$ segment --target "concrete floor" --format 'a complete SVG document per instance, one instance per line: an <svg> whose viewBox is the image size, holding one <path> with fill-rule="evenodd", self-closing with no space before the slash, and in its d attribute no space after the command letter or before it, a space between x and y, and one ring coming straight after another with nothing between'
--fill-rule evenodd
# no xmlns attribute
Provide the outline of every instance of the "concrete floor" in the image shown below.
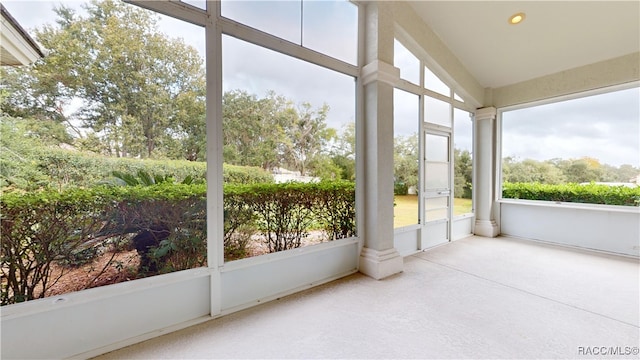
<svg viewBox="0 0 640 360"><path fill-rule="evenodd" d="M513 239L471 237L405 258L404 272L379 282L358 274L278 300L103 355L100 359L310 358L594 358L603 351L627 354L607 357L618 359L637 358L640 341L640 269L638 260L564 248Z"/></svg>

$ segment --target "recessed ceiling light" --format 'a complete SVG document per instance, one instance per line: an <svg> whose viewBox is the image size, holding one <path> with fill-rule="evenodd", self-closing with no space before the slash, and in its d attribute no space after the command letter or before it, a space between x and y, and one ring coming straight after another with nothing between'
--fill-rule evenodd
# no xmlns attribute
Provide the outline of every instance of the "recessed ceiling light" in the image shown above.
<svg viewBox="0 0 640 360"><path fill-rule="evenodd" d="M525 18L525 13L521 13L523 12L512 15L509 19L508 22L513 25L518 24L524 20Z"/></svg>

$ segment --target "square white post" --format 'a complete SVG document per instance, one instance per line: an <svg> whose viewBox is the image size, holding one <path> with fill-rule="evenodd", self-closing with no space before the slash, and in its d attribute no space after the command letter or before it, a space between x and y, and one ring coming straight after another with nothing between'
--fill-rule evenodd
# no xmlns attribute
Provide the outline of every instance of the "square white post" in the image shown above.
<svg viewBox="0 0 640 360"><path fill-rule="evenodd" d="M366 7L366 19L365 66L362 71L364 91L364 136L360 138L364 139L364 222L363 231L364 245L360 257L360 272L376 279L381 279L403 271L403 259L394 247L393 218L394 214L393 207L393 93L394 83L399 80L399 69L392 66L394 33L393 17L388 4L381 2L369 2Z"/></svg>

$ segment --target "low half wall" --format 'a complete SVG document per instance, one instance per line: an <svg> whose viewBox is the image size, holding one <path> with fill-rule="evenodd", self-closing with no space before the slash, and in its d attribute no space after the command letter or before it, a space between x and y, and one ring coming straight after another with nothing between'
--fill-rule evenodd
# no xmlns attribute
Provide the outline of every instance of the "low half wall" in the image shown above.
<svg viewBox="0 0 640 360"><path fill-rule="evenodd" d="M502 235L510 236L541 241L569 246L637 257L640 257L640 207L634 207L599 205L567 203L555 203L543 201L515 200L501 200L499 204L500 208L500 226Z"/></svg>

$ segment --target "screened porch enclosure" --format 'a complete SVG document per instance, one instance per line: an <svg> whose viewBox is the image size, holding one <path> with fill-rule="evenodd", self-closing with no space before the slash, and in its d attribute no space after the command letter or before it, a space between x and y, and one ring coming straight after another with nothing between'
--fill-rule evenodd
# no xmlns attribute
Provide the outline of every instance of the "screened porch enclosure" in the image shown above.
<svg viewBox="0 0 640 360"><path fill-rule="evenodd" d="M381 281L357 274L250 309L107 354L97 359L192 358L465 358L572 358L589 357L596 350L632 359L637 350L638 326L638 260L569 249L506 237L493 238L469 237L428 251L405 257L403 273Z"/></svg>
<svg viewBox="0 0 640 360"><path fill-rule="evenodd" d="M504 137L511 136L502 115L513 110L601 94L638 90L640 79L640 4L636 2L536 2L309 1L253 3L240 1L130 1L124 3L188 23L204 35L206 137L206 265L199 267L10 305L2 306L2 358L89 358L115 351L104 358L195 357L528 357L576 357L595 346L619 346L637 354L640 238L640 206L516 199L503 197ZM296 100L300 114L320 114L326 104L326 120L351 146L338 154L346 163L355 198L352 231L326 241L240 259L226 258L223 163L229 159L229 140L243 136L243 129L226 138L231 122L223 106L231 94L242 100L264 90L262 83ZM630 140L632 155L622 164L640 170L640 136ZM275 344L270 329L294 330L290 345ZM287 140L266 149L248 146L242 150L265 154L273 148L286 149ZM304 169L311 154L293 154L293 147L286 152ZM523 23L510 25L509 16L525 12ZM529 120L527 130L535 134L542 126ZM303 105L313 97L326 98L326 103ZM278 104L277 96L266 95L261 101ZM631 113L629 117L639 127L640 114ZM336 304L325 314L321 309L328 304ZM236 341L232 328L245 337ZM597 136L607 138L611 133L602 130ZM562 329L553 337L548 331Z"/></svg>

